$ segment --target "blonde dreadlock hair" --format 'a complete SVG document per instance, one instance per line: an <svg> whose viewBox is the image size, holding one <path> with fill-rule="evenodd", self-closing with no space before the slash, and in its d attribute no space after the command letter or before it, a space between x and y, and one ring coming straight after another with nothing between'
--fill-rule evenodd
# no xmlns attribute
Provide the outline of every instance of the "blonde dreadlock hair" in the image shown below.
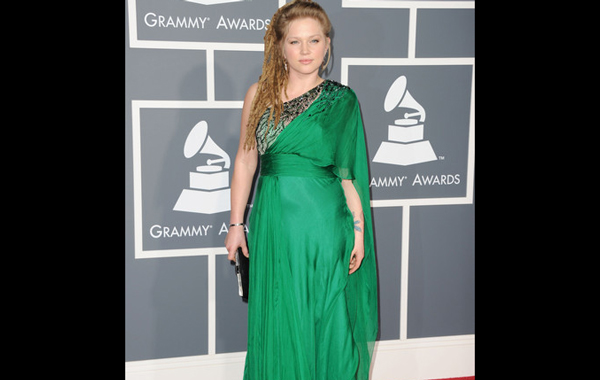
<svg viewBox="0 0 600 380"><path fill-rule="evenodd" d="M271 20L264 37L264 59L262 69L262 73L259 78L257 91L251 106L244 146L247 151L255 147L255 137L256 129L259 121L269 106L270 112L267 122L267 126L274 119L274 125L278 125L283 106L281 98L282 90L287 95L288 74L283 56L281 43L288 30L289 23L296 19L308 17L317 20L320 24L326 37L330 37L331 23L326 13L320 5L309 0L294 0L278 9Z"/></svg>

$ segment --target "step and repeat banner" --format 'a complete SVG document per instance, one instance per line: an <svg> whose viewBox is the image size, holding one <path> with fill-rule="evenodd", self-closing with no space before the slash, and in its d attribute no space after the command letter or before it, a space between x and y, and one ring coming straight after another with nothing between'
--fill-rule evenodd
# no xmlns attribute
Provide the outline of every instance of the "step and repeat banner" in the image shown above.
<svg viewBox="0 0 600 380"><path fill-rule="evenodd" d="M263 56L263 36L274 12L286 0L127 0L125 13L126 121L126 362L245 352L247 304L238 297L233 266L226 258L224 242L229 222L231 180L239 136L242 102L247 88L259 78ZM359 98L365 129L369 160L380 291L380 341L407 342L425 339L474 335L474 44L474 1L321 0L333 24L331 63L323 76L350 86Z"/></svg>

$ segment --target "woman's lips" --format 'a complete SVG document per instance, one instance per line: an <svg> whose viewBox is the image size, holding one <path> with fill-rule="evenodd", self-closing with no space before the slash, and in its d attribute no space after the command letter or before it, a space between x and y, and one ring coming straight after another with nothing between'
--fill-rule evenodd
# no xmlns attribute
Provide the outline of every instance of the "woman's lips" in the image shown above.
<svg viewBox="0 0 600 380"><path fill-rule="evenodd" d="M313 60L311 59L302 59L304 60L299 60L299 62L305 65L312 63Z"/></svg>

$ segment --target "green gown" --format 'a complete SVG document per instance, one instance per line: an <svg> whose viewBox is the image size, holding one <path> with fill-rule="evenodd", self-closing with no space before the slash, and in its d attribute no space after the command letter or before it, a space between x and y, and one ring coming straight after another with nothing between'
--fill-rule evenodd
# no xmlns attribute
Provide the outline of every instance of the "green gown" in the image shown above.
<svg viewBox="0 0 600 380"><path fill-rule="evenodd" d="M257 145L260 155L260 172L249 222L250 273L248 307L248 345L243 380L367 380L378 327L378 304L376 269L369 190L367 158L363 127L357 98L353 90L334 81L327 80L303 95L285 103L280 123L266 135L267 109L257 128ZM353 275L348 274L350 257L354 242L354 219L347 205L341 179L351 179L361 199L364 216L364 235L365 257L359 269Z"/></svg>

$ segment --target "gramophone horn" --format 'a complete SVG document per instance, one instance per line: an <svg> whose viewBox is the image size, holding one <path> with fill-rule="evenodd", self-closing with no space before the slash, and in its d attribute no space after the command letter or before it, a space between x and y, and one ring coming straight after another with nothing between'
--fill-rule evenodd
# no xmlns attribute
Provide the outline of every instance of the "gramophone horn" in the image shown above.
<svg viewBox="0 0 600 380"><path fill-rule="evenodd" d="M390 112L396 108L402 99L403 96L406 89L407 81L405 76L401 76L396 79L390 87L386 96L384 103L384 108L386 112Z"/></svg>
<svg viewBox="0 0 600 380"><path fill-rule="evenodd" d="M407 89L407 79L403 74L393 82L389 89L384 102L384 108L386 112L390 112L396 108L408 108L417 110L417 112L404 114L404 118L408 118L416 116L420 117L419 121L422 122L425 120L425 110L412 96Z"/></svg>
<svg viewBox="0 0 600 380"><path fill-rule="evenodd" d="M208 134L208 125L206 121L202 120L195 125L189 133L184 145L184 155L186 158L190 158L199 153L211 154L220 156L222 159L212 160L207 160L208 165L219 162L224 162L225 164L224 168L226 169L230 167L230 158L227 153L216 144Z"/></svg>

